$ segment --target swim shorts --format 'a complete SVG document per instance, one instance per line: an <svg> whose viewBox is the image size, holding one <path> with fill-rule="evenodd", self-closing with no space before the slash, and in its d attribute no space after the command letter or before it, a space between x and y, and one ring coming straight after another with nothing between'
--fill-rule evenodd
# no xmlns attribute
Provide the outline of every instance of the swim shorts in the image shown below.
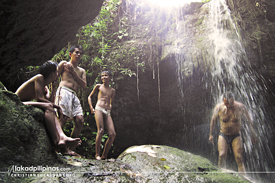
<svg viewBox="0 0 275 183"><path fill-rule="evenodd" d="M83 111L81 106L80 101L77 96L75 92L69 88L62 86L60 88L59 86L56 93L55 104L60 106L64 115L70 118L72 118L79 115L83 115Z"/></svg>
<svg viewBox="0 0 275 183"><path fill-rule="evenodd" d="M240 136L240 133L238 133L234 135L226 135L221 132L218 134L220 135L226 140L228 144L231 144L236 137Z"/></svg>
<svg viewBox="0 0 275 183"><path fill-rule="evenodd" d="M95 110L97 110L101 112L107 116L105 117L110 116L111 112L111 111L98 106L97 107L96 105Z"/></svg>

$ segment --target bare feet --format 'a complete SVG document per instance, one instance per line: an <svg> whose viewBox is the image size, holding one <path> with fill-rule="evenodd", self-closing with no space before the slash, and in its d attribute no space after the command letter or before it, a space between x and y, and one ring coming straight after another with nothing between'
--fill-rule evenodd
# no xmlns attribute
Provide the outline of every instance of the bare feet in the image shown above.
<svg viewBox="0 0 275 183"><path fill-rule="evenodd" d="M81 145L82 142L80 138L73 138L65 136L66 137L60 137L60 139L58 145L59 146L64 147L62 146L69 147L71 149L73 149L78 146Z"/></svg>
<svg viewBox="0 0 275 183"><path fill-rule="evenodd" d="M101 157L97 155L97 156L94 157L98 160L101 160Z"/></svg>

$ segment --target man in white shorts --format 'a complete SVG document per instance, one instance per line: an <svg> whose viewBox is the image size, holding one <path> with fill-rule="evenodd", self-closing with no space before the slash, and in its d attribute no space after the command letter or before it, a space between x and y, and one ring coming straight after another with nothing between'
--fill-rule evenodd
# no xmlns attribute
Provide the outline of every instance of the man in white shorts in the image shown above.
<svg viewBox="0 0 275 183"><path fill-rule="evenodd" d="M72 118L76 116L80 116L83 115L83 111L81 106L80 101L77 96L75 91L71 90L71 89L64 86L60 86L57 91L56 94L56 104L60 106L62 110L64 115L70 118Z"/></svg>
<svg viewBox="0 0 275 183"><path fill-rule="evenodd" d="M57 90L56 94L55 103L60 106L64 115L64 120L60 121L62 128L66 122L70 119L74 118L75 125L70 137L79 137L84 123L83 113L81 105L79 100L75 92L78 91L79 86L85 89L86 85L86 73L84 69L78 66L82 56L83 52L83 48L80 46L72 46L69 51L69 54L71 58L70 62L65 61L61 61L58 66L58 75L61 75L61 81Z"/></svg>

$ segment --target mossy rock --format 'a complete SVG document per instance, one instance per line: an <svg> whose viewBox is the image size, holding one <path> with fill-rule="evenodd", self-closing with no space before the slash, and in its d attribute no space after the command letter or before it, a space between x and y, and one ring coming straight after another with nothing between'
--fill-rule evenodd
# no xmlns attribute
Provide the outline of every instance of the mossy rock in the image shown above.
<svg viewBox="0 0 275 183"><path fill-rule="evenodd" d="M36 108L32 106L27 106L22 103L17 95L9 91L0 90L0 132L1 136L0 141L0 166L2 171L6 171L13 165L21 165L26 166L39 165L43 165L50 164L56 161L57 156L52 147L52 145L47 132L45 128L44 119L44 112L40 109Z"/></svg>
<svg viewBox="0 0 275 183"><path fill-rule="evenodd" d="M166 146L148 145L144 145L140 146L134 146L129 148L122 153L118 158L118 159L127 164L128 164L132 172L146 180L145 182L221 182L225 183L240 182L249 182L248 180L241 176L236 173L222 170L215 166L207 159L197 155L192 154L176 148Z"/></svg>
<svg viewBox="0 0 275 183"><path fill-rule="evenodd" d="M60 156L61 162L57 162L51 166L54 167L59 167L61 171L36 172L35 176L19 177L6 177L7 182L118 182L122 183L139 182L146 182L150 183L161 182L173 182L177 183L188 182L209 182L238 183L249 182L244 178L236 174L236 172L222 171L215 166L208 160L202 157L171 147L166 146L148 145L143 145L141 146L134 146L129 148L120 155L117 159L99 160L65 156Z"/></svg>
<svg viewBox="0 0 275 183"><path fill-rule="evenodd" d="M8 90L6 88L2 83L1 81L0 83L0 90Z"/></svg>

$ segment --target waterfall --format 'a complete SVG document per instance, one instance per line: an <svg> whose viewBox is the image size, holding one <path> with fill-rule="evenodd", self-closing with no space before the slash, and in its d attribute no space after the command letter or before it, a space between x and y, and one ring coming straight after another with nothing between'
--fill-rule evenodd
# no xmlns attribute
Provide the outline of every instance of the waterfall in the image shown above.
<svg viewBox="0 0 275 183"><path fill-rule="evenodd" d="M176 130L183 128L183 132L179 130L182 137L175 146L193 152L211 156L217 155L217 147L213 149L212 145L208 144L209 128L211 117L211 113L216 104L222 102L221 97L225 91L232 91L235 96L235 100L244 104L248 110L253 120L254 126L258 140L258 144L252 144L250 137L250 130L243 119L242 136L244 143L244 153L245 165L248 176L263 181L262 177L269 177L274 161L272 153L269 145L272 138L271 125L272 123L267 115L267 110L265 107L269 102L266 96L267 90L266 82L263 77L253 70L249 60L247 58L246 51L242 44L242 39L239 28L236 24L226 3L226 0L213 0L207 3L194 3L189 6L168 8L160 8L143 5L142 13L135 13L134 20L138 22L133 26L138 28L141 24L142 16L148 25L147 37L147 42L150 46L148 52L148 58L153 74L153 79L158 79L158 93L159 105L161 99L160 90L166 90L165 86L160 86L160 65L164 62L170 62L172 66L170 71L175 73L179 90L176 96L178 100L172 107L179 108L179 114L176 110L171 117L176 124ZM152 39L161 37L162 53L158 60L155 53L157 52L157 39ZM177 115L181 117L179 122L173 117ZM167 107L165 113L171 112ZM160 122L164 126L165 120ZM214 157L218 160L218 155ZM143 36L140 36L144 42Z"/></svg>
<svg viewBox="0 0 275 183"><path fill-rule="evenodd" d="M258 173L266 173L267 177L271 171L270 167L274 162L273 156L269 147L268 146L268 141L270 138L271 130L270 123L272 123L265 118L265 104L269 102L264 97L267 92L267 89L264 83L263 77L258 75L255 71L252 71L250 63L247 59L246 54L241 42L241 38L235 24L231 17L230 12L226 4L225 0L212 0L210 3L210 15L208 25L212 28L212 32L209 35L210 46L213 46L213 56L211 60L212 67L211 71L212 79L212 83L210 83L213 96L215 103L220 103L222 94L226 91L231 91L234 93L236 100L244 104L249 111L254 123L254 127L258 138L258 144L253 145L250 138L250 132L247 125L243 125L242 135L244 143L244 155L246 160L245 164L247 172L252 172L247 176L253 176L253 178L257 178L261 175Z"/></svg>

